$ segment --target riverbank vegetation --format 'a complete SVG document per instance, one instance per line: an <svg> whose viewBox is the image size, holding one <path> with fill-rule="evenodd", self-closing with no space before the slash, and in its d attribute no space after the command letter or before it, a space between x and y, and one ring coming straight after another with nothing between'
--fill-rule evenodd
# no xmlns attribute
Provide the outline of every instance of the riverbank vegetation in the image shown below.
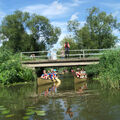
<svg viewBox="0 0 120 120"><path fill-rule="evenodd" d="M14 54L11 52L5 49L1 48L0 51L0 83L5 85L21 82L28 82L32 81L36 79L36 77L33 70L31 69L27 69L29 68L22 67L20 59L20 55L18 54Z"/></svg>
<svg viewBox="0 0 120 120"><path fill-rule="evenodd" d="M20 52L31 51L38 51L49 50L51 46L55 44L58 40L59 36L61 32L60 28L56 27L51 24L49 19L43 16L42 16L35 14L31 14L27 12L23 12L18 10L13 13L14 14L7 15L4 17L0 25L0 45L2 45L0 48L0 83L3 84L8 84L22 82L28 82L33 80L36 78L33 70L27 68L23 68L21 64L20 56ZM31 55L30 53L29 57Z"/></svg>
<svg viewBox="0 0 120 120"><path fill-rule="evenodd" d="M100 63L98 65L94 65L88 66L85 68L87 71L89 77L92 77L92 79L98 81L101 85L102 87L107 88L112 88L119 89L120 87L120 72L119 74L120 66L120 49L115 49L117 50L110 50L104 53L100 59Z"/></svg>

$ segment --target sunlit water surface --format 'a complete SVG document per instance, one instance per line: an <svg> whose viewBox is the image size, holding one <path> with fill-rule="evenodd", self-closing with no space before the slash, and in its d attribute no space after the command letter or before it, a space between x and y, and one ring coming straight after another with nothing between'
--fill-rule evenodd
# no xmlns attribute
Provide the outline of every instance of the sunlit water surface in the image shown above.
<svg viewBox="0 0 120 120"><path fill-rule="evenodd" d="M41 86L37 87L35 83L23 85L12 86L10 87L0 88L0 120L120 120L120 91L104 90L98 85L94 83L88 82L74 84L74 78L71 74L67 74L60 77L61 80L61 84L49 85ZM80 89L82 88L83 90Z"/></svg>

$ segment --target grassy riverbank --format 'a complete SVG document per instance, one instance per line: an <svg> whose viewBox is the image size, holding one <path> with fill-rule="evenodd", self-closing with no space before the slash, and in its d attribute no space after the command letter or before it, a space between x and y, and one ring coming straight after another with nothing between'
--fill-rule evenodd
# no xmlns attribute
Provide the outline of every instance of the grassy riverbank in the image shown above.
<svg viewBox="0 0 120 120"><path fill-rule="evenodd" d="M0 49L0 83L5 85L7 84L11 84L21 82L28 82L34 80L36 79L34 78L36 78L34 73L33 70L25 68L22 67L20 60L20 58L19 54L14 54L11 52L5 49Z"/></svg>
<svg viewBox="0 0 120 120"><path fill-rule="evenodd" d="M101 57L100 62L98 65L94 65L88 66L85 68L87 70L88 76L93 78L93 80L95 80L99 81L102 87L107 88L114 88L119 89L120 87L120 71L119 73L120 69L120 49L116 49L118 50L112 50L108 51Z"/></svg>

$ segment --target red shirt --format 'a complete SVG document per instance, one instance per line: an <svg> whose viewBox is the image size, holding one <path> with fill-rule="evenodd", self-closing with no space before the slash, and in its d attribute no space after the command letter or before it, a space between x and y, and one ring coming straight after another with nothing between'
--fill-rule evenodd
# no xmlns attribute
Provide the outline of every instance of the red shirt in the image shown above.
<svg viewBox="0 0 120 120"><path fill-rule="evenodd" d="M70 46L68 42L66 45L65 43L65 48L70 48Z"/></svg>

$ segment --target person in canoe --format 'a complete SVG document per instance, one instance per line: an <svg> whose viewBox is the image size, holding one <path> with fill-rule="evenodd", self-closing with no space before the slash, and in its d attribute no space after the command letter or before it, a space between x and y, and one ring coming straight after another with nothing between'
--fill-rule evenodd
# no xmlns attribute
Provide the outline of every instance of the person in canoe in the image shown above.
<svg viewBox="0 0 120 120"><path fill-rule="evenodd" d="M56 71L56 70L51 69L50 79L59 83L60 85L61 83L61 82L58 77Z"/></svg>
<svg viewBox="0 0 120 120"><path fill-rule="evenodd" d="M41 76L42 79L48 79L48 74L47 76L46 70L43 70L43 74Z"/></svg>
<svg viewBox="0 0 120 120"><path fill-rule="evenodd" d="M57 75L55 71L53 69L52 74L52 79L55 80L57 76L55 75Z"/></svg>
<svg viewBox="0 0 120 120"><path fill-rule="evenodd" d="M71 71L73 74L75 72L72 68Z"/></svg>
<svg viewBox="0 0 120 120"><path fill-rule="evenodd" d="M80 73L80 69L78 68L77 67L76 76L79 78L81 74Z"/></svg>
<svg viewBox="0 0 120 120"><path fill-rule="evenodd" d="M80 72L81 75L80 78L87 78L87 75L85 70L84 69L83 67Z"/></svg>
<svg viewBox="0 0 120 120"><path fill-rule="evenodd" d="M49 70L47 74L48 77L46 78L51 79L51 72Z"/></svg>
<svg viewBox="0 0 120 120"><path fill-rule="evenodd" d="M52 71L48 73L49 78L52 80L54 80L56 76L56 74L53 69L50 70Z"/></svg>

